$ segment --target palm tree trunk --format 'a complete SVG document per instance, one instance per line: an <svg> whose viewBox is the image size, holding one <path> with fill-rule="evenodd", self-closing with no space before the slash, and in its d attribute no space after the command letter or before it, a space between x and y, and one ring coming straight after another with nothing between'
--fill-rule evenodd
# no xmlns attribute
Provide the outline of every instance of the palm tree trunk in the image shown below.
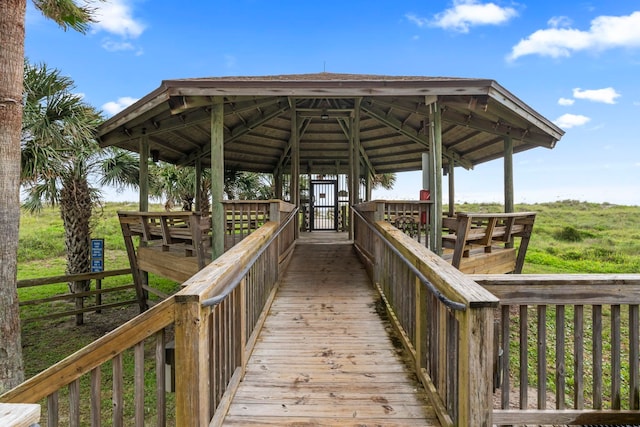
<svg viewBox="0 0 640 427"><path fill-rule="evenodd" d="M22 112L22 97L24 58L24 23L26 7L26 0L1 0L0 5L0 195L0 260L0 394L22 382L24 378L24 370L22 360L21 336L17 288L17 258L20 211L19 194L20 172L20 147Z"/></svg>
<svg viewBox="0 0 640 427"><path fill-rule="evenodd" d="M91 246L91 234L90 223L93 205L89 186L86 177L74 178L64 181L60 196L60 207L65 233L65 241L67 257L67 274L77 274L91 272L90 250ZM90 291L90 281L86 280L69 283L72 294ZM82 309L84 298L76 298L76 309ZM83 325L83 314L76 314L76 325Z"/></svg>

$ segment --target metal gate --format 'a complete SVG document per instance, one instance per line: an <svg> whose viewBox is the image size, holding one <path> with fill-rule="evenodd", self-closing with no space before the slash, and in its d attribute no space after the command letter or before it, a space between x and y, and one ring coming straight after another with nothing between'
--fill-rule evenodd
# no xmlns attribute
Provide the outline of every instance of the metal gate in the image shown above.
<svg viewBox="0 0 640 427"><path fill-rule="evenodd" d="M310 206L310 231L327 230L338 231L338 191L337 180L312 180L310 186L311 191Z"/></svg>

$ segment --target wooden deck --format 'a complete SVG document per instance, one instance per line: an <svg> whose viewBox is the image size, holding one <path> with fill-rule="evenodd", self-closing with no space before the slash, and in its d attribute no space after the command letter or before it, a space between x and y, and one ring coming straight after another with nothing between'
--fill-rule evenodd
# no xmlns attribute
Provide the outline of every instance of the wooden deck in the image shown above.
<svg viewBox="0 0 640 427"><path fill-rule="evenodd" d="M236 394L223 425L230 426L436 426L440 425L422 387L405 363L400 349L389 334L390 327L376 312L377 296L345 233L304 233L301 237L248 365L245 377Z"/></svg>

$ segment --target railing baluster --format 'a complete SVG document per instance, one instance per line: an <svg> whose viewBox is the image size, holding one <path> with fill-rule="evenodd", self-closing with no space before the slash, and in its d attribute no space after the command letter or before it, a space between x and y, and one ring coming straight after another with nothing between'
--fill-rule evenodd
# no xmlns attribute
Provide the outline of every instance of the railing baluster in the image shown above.
<svg viewBox="0 0 640 427"><path fill-rule="evenodd" d="M519 396L520 400L519 407L521 409L527 409L528 405L528 307L525 305L520 305L519 327L520 335L519 372Z"/></svg>
<svg viewBox="0 0 640 427"><path fill-rule="evenodd" d="M537 307L538 317L537 346L537 405L538 409L546 409L546 373L547 369L546 350L546 311L547 305L540 305Z"/></svg>
<svg viewBox="0 0 640 427"><path fill-rule="evenodd" d="M574 307L574 409L584 409L584 308L581 304Z"/></svg>
<svg viewBox="0 0 640 427"><path fill-rule="evenodd" d="M620 377L621 371L621 344L620 305L612 305L611 308L611 409L621 409L621 381Z"/></svg>
<svg viewBox="0 0 640 427"><path fill-rule="evenodd" d="M144 340L134 346L134 405L135 423L136 427L143 427L144 425L145 414L144 407L145 388L144 377L145 372L144 363Z"/></svg>
<svg viewBox="0 0 640 427"><path fill-rule="evenodd" d="M566 405L565 400L566 377L565 344L565 305L558 305L556 308L556 332L555 336L556 344L556 387L555 391L556 401L556 409L565 409Z"/></svg>
<svg viewBox="0 0 640 427"><path fill-rule="evenodd" d="M629 397L630 401L630 408L635 410L640 409L640 377L639 373L640 355L640 332L639 305L629 305L629 355L630 377Z"/></svg>
<svg viewBox="0 0 640 427"><path fill-rule="evenodd" d="M510 387L510 370L509 372L510 364L510 305L503 305L501 309L501 344L502 354L501 359L502 363L501 382L500 386L501 388L501 409L509 409Z"/></svg>
<svg viewBox="0 0 640 427"><path fill-rule="evenodd" d="M69 394L68 398L69 402L69 427L80 427L80 380L78 379L69 384L68 388L69 390Z"/></svg>
<svg viewBox="0 0 640 427"><path fill-rule="evenodd" d="M123 427L123 388L124 390L123 381L123 362L122 353L118 353L112 360L112 380L113 388L112 403L113 409L112 417L114 427Z"/></svg>
<svg viewBox="0 0 640 427"><path fill-rule="evenodd" d="M603 389L602 384L602 315L602 305L593 305L592 310L592 318L593 316L592 328L593 378L593 405L594 409L602 409L602 393Z"/></svg>
<svg viewBox="0 0 640 427"><path fill-rule="evenodd" d="M58 391L51 393L47 398L47 427L58 427L59 411L59 395Z"/></svg>
<svg viewBox="0 0 640 427"><path fill-rule="evenodd" d="M91 407L91 427L101 427L101 369L102 368L98 367L91 370L91 375L90 373L91 381L90 401Z"/></svg>
<svg viewBox="0 0 640 427"><path fill-rule="evenodd" d="M157 418L156 427L164 427L166 424L166 373L165 332L164 329L155 333L155 358L156 380L156 416Z"/></svg>

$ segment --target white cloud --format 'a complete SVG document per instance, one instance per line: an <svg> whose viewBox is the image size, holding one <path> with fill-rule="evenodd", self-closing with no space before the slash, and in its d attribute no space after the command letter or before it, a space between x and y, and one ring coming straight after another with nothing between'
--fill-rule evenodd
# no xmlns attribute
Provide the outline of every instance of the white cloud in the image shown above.
<svg viewBox="0 0 640 427"><path fill-rule="evenodd" d="M435 15L433 20L421 17L411 13L404 15L408 20L419 27L423 27L429 25L446 29L465 33L469 32L470 27L482 25L497 25L505 23L518 14L515 9L508 7L501 7L492 2L482 4L477 0L454 0L453 7Z"/></svg>
<svg viewBox="0 0 640 427"><path fill-rule="evenodd" d="M609 87L607 88L592 90L583 90L578 88L573 89L573 94L574 98L580 99L584 99L595 102L600 102L610 104L616 104L616 98L622 96L613 89L615 88Z"/></svg>
<svg viewBox="0 0 640 427"><path fill-rule="evenodd" d="M548 25L551 27L556 28L565 27L569 27L572 23L571 19L565 16L556 16L558 17L553 17L548 20Z"/></svg>
<svg viewBox="0 0 640 427"><path fill-rule="evenodd" d="M105 103L101 108L110 116L114 115L123 110L134 103L138 100L137 98L127 97L119 97L116 101L112 101Z"/></svg>
<svg viewBox="0 0 640 427"><path fill-rule="evenodd" d="M101 45L105 50L112 52L122 51L135 50L135 46L131 43L126 41L115 41L111 39L104 39Z"/></svg>
<svg viewBox="0 0 640 427"><path fill-rule="evenodd" d="M133 17L132 9L130 0L111 0L107 2L96 2L95 7L96 7L95 16L97 21L93 26L96 31L102 30L112 34L118 35L124 38L136 38L140 36L145 29L145 25L140 21Z"/></svg>
<svg viewBox="0 0 640 427"><path fill-rule="evenodd" d="M145 29L145 25L138 19L133 16L132 5L132 0L110 0L103 2L96 2L95 7L95 17L97 22L93 24L92 28L94 32L104 31L114 36L119 38L119 40L114 40L110 37L105 38L102 43L102 47L106 50L111 52L126 51L135 51L138 56L142 54L142 49L134 45L130 40L138 38Z"/></svg>
<svg viewBox="0 0 640 427"><path fill-rule="evenodd" d="M619 47L640 47L640 12L634 12L627 16L600 16L592 20L590 28L585 31L567 27L568 21L564 18L552 18L549 22L550 28L537 31L521 41L513 47L508 59L514 60L522 56L534 54L556 58L563 57L568 57L574 52L586 50L604 50Z"/></svg>
<svg viewBox="0 0 640 427"><path fill-rule="evenodd" d="M591 120L589 117L583 115L565 114L555 120L554 123L558 126L564 129L568 129L573 127L580 126L584 125Z"/></svg>
<svg viewBox="0 0 640 427"><path fill-rule="evenodd" d="M561 98L558 100L558 104L562 106L570 106L574 104L575 102L575 100L573 99Z"/></svg>
<svg viewBox="0 0 640 427"><path fill-rule="evenodd" d="M410 13L409 13L404 16L410 21L419 27L422 27L428 24L428 20L425 18L418 17L417 15Z"/></svg>

